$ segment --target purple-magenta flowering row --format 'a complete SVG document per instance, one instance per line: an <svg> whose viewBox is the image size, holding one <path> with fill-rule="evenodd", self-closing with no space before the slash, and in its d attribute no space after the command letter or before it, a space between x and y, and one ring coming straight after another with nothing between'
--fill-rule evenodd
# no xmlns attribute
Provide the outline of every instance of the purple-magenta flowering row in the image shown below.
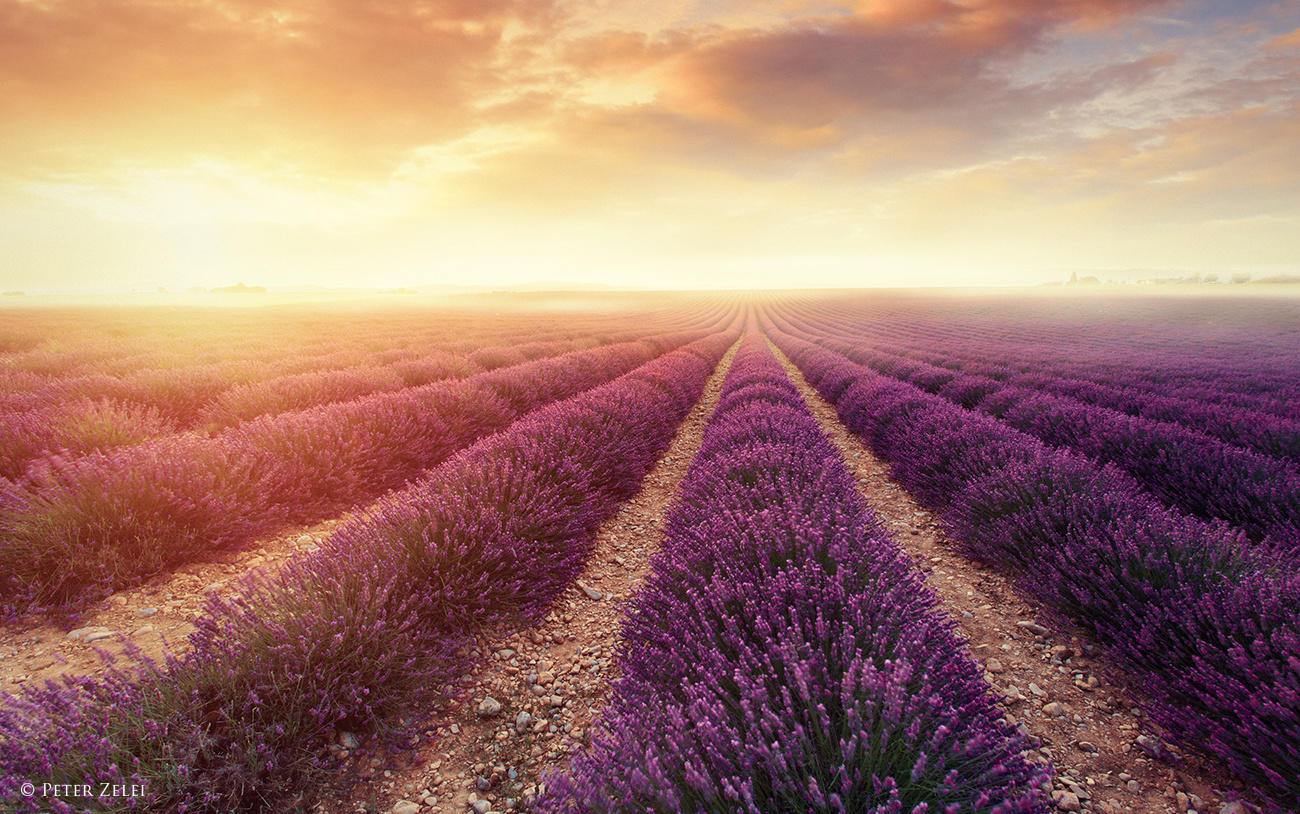
<svg viewBox="0 0 1300 814"><path fill-rule="evenodd" d="M777 333L775 338L826 398L835 404L842 420L890 464L893 476L929 505L941 510L955 537L976 557L1010 569L1024 593L1087 629L1144 698L1154 720L1178 743L1211 753L1282 810L1300 809L1300 575L1292 559L1246 545L1241 533L1196 520L1158 504L1130 477L1110 466L1100 467L1074 452L1049 448L1037 439L793 336Z"/></svg>
<svg viewBox="0 0 1300 814"><path fill-rule="evenodd" d="M998 361L1024 372L1077 372L1100 381L1121 381L1159 394L1190 395L1300 418L1294 399L1300 396L1300 363L1294 351L1300 335L1295 300L1138 298L1085 300L1077 298L1018 299L980 304L964 298L944 303L928 298L902 316L895 307L863 308L863 303L839 303L824 309L819 324L831 326L831 319L840 319L835 333L897 342L913 348L940 348L977 359Z"/></svg>
<svg viewBox="0 0 1300 814"><path fill-rule="evenodd" d="M923 362L952 372L929 369L925 380L941 387L957 374L990 379L1008 385L1051 393L1142 418L1172 422L1232 444L1293 462L1300 461L1300 420L1241 405L1217 403L1211 399L1222 385L1207 373L1199 388L1182 387L1174 393L1154 391L1135 384L1135 372L1128 370L1062 368L1029 355L1003 361L989 361L999 358L993 351L986 354L979 343L967 342L960 351L941 341L936 344L922 344L918 337L893 337L886 343L870 336L863 336L873 349L900 358L898 363ZM856 332L836 332L841 341L856 339ZM1241 396L1230 391L1216 394L1232 399Z"/></svg>
<svg viewBox="0 0 1300 814"><path fill-rule="evenodd" d="M9 339L18 350L0 354L0 476L20 481L32 462L52 454L67 458L184 431L209 434L260 415L274 414L478 373L572 351L716 323L718 310L673 308L645 314L635 331L628 330L627 318L596 314L560 318L540 313L495 320L473 309L436 312L383 311L378 313L284 312L275 314L135 312L126 321L116 312L95 310L34 316L20 311L6 314L0 347Z"/></svg>
<svg viewBox="0 0 1300 814"><path fill-rule="evenodd" d="M412 359L404 355L382 364L317 369L234 384L216 373L205 383L183 385L184 397L171 398L169 390L117 397L44 398L39 405L0 411L0 476L18 480L42 458L54 455L66 458L133 444L190 429L208 435L263 415L273 415L473 374L605 344L590 337L546 342L532 342L512 347L487 347L465 356L429 350ZM611 341L635 341L645 335L624 334Z"/></svg>
<svg viewBox="0 0 1300 814"><path fill-rule="evenodd" d="M287 524L312 522L373 498L446 459L453 452L536 408L600 384L700 336L702 332L670 334L565 354L456 381L442 382L255 420L211 438L183 434L67 461L55 460L11 491L0 509L6 544L0 548L0 616L46 606L74 611L112 591L135 584L206 551L241 544Z"/></svg>
<svg viewBox="0 0 1300 814"><path fill-rule="evenodd" d="M1039 302L1023 299L1007 302L933 298L908 302L875 296L869 300L782 305L781 310L803 323L815 323L842 339L862 339L881 349L903 351L929 361L924 354L939 351L949 357L1018 373L1043 373L1063 378L1078 378L1201 403L1214 403L1248 412L1300 419L1300 328L1294 301L1141 299L1088 301L1075 298L1049 298Z"/></svg>
<svg viewBox="0 0 1300 814"><path fill-rule="evenodd" d="M1017 387L1051 393L1149 420L1172 422L1222 441L1293 462L1300 462L1300 421L1268 412L1206 401L1204 395L1185 391L1180 395L1167 395L1132 386L1132 375L1092 373L1090 379L1066 375L1058 371L1032 368L1026 359L1018 367L1031 367L1030 372L1022 372L1006 364L996 364L947 351L898 349L876 345L880 349L903 357L930 363L976 379L984 377Z"/></svg>
<svg viewBox="0 0 1300 814"><path fill-rule="evenodd" d="M25 692L0 709L0 800L35 812L34 804L20 796L19 783L118 777L147 789L147 810L201 812L308 810L321 783L338 769L326 751L338 730L367 734L377 741L400 743L420 729L423 715L466 666L465 642L481 628L533 617L569 585L583 565L599 524L637 488L701 393L704 382L736 334L713 334L606 384L541 410L452 457L424 477L341 526L314 555L294 561L271 581L246 580L238 600L210 598L187 655L133 679L124 675ZM127 810L131 802L118 799L106 810Z"/></svg>
<svg viewBox="0 0 1300 814"><path fill-rule="evenodd" d="M884 374L943 397L963 407L977 409L1054 446L1072 449L1102 463L1114 463L1172 506L1203 519L1220 519L1246 531L1253 540L1264 540L1287 549L1300 549L1300 474L1287 462L1223 442L1178 424L1142 418L1034 389L1007 384L987 376L962 373L833 338L810 337L825 347Z"/></svg>
<svg viewBox="0 0 1300 814"><path fill-rule="evenodd" d="M838 811L843 812L1036 812L1049 810L1037 787L1047 778L1044 768L1023 759L1024 738L999 718L998 706L929 589L863 506L847 468L766 346L752 334L736 355L720 402L669 516L664 550L653 559L646 585L635 595L622 633L621 674L588 750L574 758L568 775L551 777L539 811L572 812Z"/></svg>
<svg viewBox="0 0 1300 814"><path fill-rule="evenodd" d="M475 353L488 352L483 361L491 359L492 346L514 347L524 343L576 340L598 334L613 342L622 328L611 331L594 321L590 330L571 324L559 330L530 325L481 325L445 314L417 319L321 318L316 330L329 333L313 342L303 341L291 320L261 328L277 338L275 344L243 341L216 326L206 326L200 313L186 327L186 334L157 336L143 345L142 352L121 359L103 358L113 346L112 337L94 329L90 314L74 347L60 352L41 349L18 354L0 355L0 369L6 374L0 386L0 411L38 410L62 402L107 399L155 407L179 427L197 426L205 406L232 387L351 367L374 367L450 356L474 372L500 365L480 365ZM682 325L665 324L642 333L659 333L683 329Z"/></svg>

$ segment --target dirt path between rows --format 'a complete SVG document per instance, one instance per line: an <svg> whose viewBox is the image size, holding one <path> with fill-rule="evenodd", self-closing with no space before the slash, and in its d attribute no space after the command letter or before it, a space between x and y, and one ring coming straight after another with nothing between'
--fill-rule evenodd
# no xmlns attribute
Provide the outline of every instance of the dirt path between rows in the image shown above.
<svg viewBox="0 0 1300 814"><path fill-rule="evenodd" d="M437 713L424 734L427 741L399 766L384 755L367 756L360 768L364 780L344 799L322 803L317 810L328 814L447 812L499 812L519 809L536 793L546 771L561 768L582 744L610 686L619 676L615 650L625 602L647 574L650 556L661 548L665 515L700 444L738 345L730 349L706 383L702 396L683 423L667 451L643 481L641 490L600 528L592 555L576 584L566 591L539 625L515 633L488 635L479 642L477 654L483 658L460 680L459 698ZM339 748L355 746L350 735L343 734Z"/></svg>
<svg viewBox="0 0 1300 814"><path fill-rule="evenodd" d="M104 654L121 664L129 641L147 657L159 662L167 652L178 653L187 648L187 638L210 592L227 595L245 574L260 569L271 575L296 554L314 549L336 527L350 516L351 512L318 523L281 532L237 550L213 552L203 558L154 577L143 584L115 593L99 606L87 612L71 631L41 616L30 616L0 629L0 691L16 691L21 684L40 684L65 674L77 676L101 674L104 670Z"/></svg>
<svg viewBox="0 0 1300 814"><path fill-rule="evenodd" d="M1053 790L1059 811L1156 812L1163 814L1216 813L1226 806L1210 783L1229 784L1227 779L1213 774L1195 760L1184 758L1178 767L1149 756L1146 751L1161 747L1124 690L1107 679L1091 645L1083 636L1061 637L1036 618L1034 608L1018 596L1008 578L959 554L937 515L921 506L889 477L889 467L841 423L834 408L811 387L792 363L773 346L774 352L855 475L861 495L904 551L912 557L968 642L972 656L985 667L985 677L1005 698L1006 718L1041 744L1037 755L1050 760L1058 772Z"/></svg>

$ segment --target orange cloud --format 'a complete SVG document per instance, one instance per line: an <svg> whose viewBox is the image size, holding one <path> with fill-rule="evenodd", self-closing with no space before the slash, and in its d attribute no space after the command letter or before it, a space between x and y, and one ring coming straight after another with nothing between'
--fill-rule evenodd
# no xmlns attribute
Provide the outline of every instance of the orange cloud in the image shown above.
<svg viewBox="0 0 1300 814"><path fill-rule="evenodd" d="M1033 0L986 0L963 3L941 0L890 1L873 0L860 7L858 16L821 19L775 31L739 32L697 45L685 59L677 90L683 98L715 109L805 120L861 110L935 108L969 99L980 105L988 94L1000 92L1009 82L1001 70L1042 44L1047 34L1064 25L1093 25L1160 4L1161 0L1080 0L1042 4Z"/></svg>
<svg viewBox="0 0 1300 814"><path fill-rule="evenodd" d="M53 157L41 145L55 144L70 163L86 155L155 160L168 156L233 155L270 164L328 156L331 163L364 165L378 157L391 163L394 152L463 131L478 99L510 83L518 55L506 36L508 26L535 32L550 25L555 10L544 0L439 0L433 4L376 0L326 3L292 0L269 4L247 0L148 2L124 0L53 0L43 3L8 2L0 6L0 113L9 142L28 149L9 158L43 162Z"/></svg>
<svg viewBox="0 0 1300 814"><path fill-rule="evenodd" d="M610 149L643 159L668 156L743 172L795 172L807 161L832 162L837 168L898 174L978 159L981 152L1025 137L1054 110L1087 102L1103 93L1139 89L1177 61L1169 51L1027 83L1011 73L1018 60L1031 53L1051 25L1043 20L990 41L986 27L973 32L966 10L946 1L862 10L858 16L772 29L731 31L701 27L664 37L624 32L585 37L560 53L577 75L653 76L658 90L652 101L611 111L591 106L568 108L566 118L556 124L564 139L580 139L590 149Z"/></svg>
<svg viewBox="0 0 1300 814"><path fill-rule="evenodd" d="M1271 49L1287 49L1300 47L1300 28L1297 28L1288 34L1276 38L1270 41L1267 46Z"/></svg>

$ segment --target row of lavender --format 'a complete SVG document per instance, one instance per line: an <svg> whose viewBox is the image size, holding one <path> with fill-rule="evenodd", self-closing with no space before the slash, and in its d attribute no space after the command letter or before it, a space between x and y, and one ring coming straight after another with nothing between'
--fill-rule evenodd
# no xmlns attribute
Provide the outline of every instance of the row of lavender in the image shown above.
<svg viewBox="0 0 1300 814"><path fill-rule="evenodd" d="M647 584L635 597L622 634L621 673L589 750L575 757L568 776L551 777L538 810L559 812L646 811L1036 812L1049 810L1039 787L1047 772L1023 759L1024 739L1003 721L989 689L917 572L868 513L843 462L762 340L751 334L737 354L718 406L668 519L665 549L653 559Z"/></svg>
<svg viewBox="0 0 1300 814"><path fill-rule="evenodd" d="M19 380L5 383L6 392L37 377L48 381L100 373L117 377L147 370L180 370L227 364L276 364L288 372L300 365L315 367L322 358L346 359L342 365L371 361L373 354L399 347L480 339L494 335L499 327L483 323L481 312L448 309L366 309L305 308L101 307L50 309L5 308L0 331L0 369Z"/></svg>
<svg viewBox="0 0 1300 814"><path fill-rule="evenodd" d="M207 551L238 545L287 525L314 522L376 497L447 458L450 454L532 410L607 381L667 351L704 336L705 330L594 348L463 379L385 393L253 421L213 438L180 435L51 465L25 484L0 483L0 616L42 608L75 611L113 591L136 584Z"/></svg>
<svg viewBox="0 0 1300 814"><path fill-rule="evenodd" d="M908 303L874 298L870 301L791 305L791 311L820 324L836 323L867 338L887 342L897 338L913 349L939 348L980 360L991 360L1018 371L1051 373L1120 384L1137 390L1300 419L1300 384L1294 350L1299 339L1293 302L1264 300L1101 299L1090 301L1077 298L1015 301L930 299Z"/></svg>
<svg viewBox="0 0 1300 814"><path fill-rule="evenodd" d="M1300 472L1289 462L1231 445L1179 424L1142 418L1035 389L912 360L834 336L818 336L781 320L782 328L898 380L908 382L966 408L976 409L1054 446L1075 450L1097 461L1117 465L1169 505L1205 520L1222 520L1246 532L1251 539L1289 550L1300 550Z"/></svg>
<svg viewBox="0 0 1300 814"><path fill-rule="evenodd" d="M891 465L893 475L915 495L942 513L956 538L977 558L998 564L1012 573L1025 594L1089 632L1144 699L1152 717L1175 742L1218 756L1236 775L1283 810L1300 809L1300 573L1292 558L1245 544L1239 532L1193 519L1161 505L1129 477L1111 466L1100 467L1074 452L1051 448L1033 437L910 385L878 374L824 348L776 330L773 336L822 394L837 407L841 419Z"/></svg>
<svg viewBox="0 0 1300 814"><path fill-rule="evenodd" d="M479 339L447 333L431 344L431 337L448 330L422 331L420 338L387 336L389 346L377 351L338 350L315 357L300 357L292 347L282 349L283 358L258 361L244 359L174 368L130 371L121 376L106 373L69 377L40 377L24 386L19 376L8 378L0 414L0 476L18 481L39 459L52 455L74 456L135 443L191 429L208 435L255 418L494 370L571 351L639 339L647 334L686 329L712 320L690 322L677 313L660 328L595 332L589 329L542 330L540 326L478 329ZM346 322L340 332L350 335Z"/></svg>
<svg viewBox="0 0 1300 814"><path fill-rule="evenodd" d="M38 811L51 802L21 796L23 782L97 783L103 779L144 788L143 796L59 801L52 810L230 812L308 810L323 781L339 769L326 750L339 730L368 733L378 742L403 743L421 728L422 717L467 666L464 645L477 630L532 618L572 582L591 548L598 525L636 489L702 391L707 377L737 334L715 334L650 362L614 381L547 408L476 444L338 529L315 554L293 562L271 582L247 581L238 601L209 600L188 655L131 677L120 673L103 682L83 679L9 698L0 712L0 799L20 811Z"/></svg>
<svg viewBox="0 0 1300 814"><path fill-rule="evenodd" d="M1113 357L1106 365L1082 365L1050 361L1037 345L1028 355L1022 346L1018 355L1000 351L997 334L982 334L955 343L946 331L935 336L911 325L863 323L846 314L838 319L818 319L814 321L843 339L855 338L869 341L873 349L901 358L899 364L927 363L956 372L929 371L926 377L940 387L958 373L968 384L968 389L1001 385L1054 394L1150 420L1173 422L1223 441L1295 463L1300 461L1300 418L1287 416L1296 406L1296 398L1253 402L1216 368L1201 371L1197 383L1170 391L1170 386L1144 380L1145 376L1132 368L1116 367ZM1300 370L1298 366L1290 375L1288 385L1294 389ZM1169 361L1166 356L1165 363L1191 366L1186 360ZM1273 394L1290 392L1281 383ZM1147 360L1146 370L1154 370L1155 360Z"/></svg>
<svg viewBox="0 0 1300 814"><path fill-rule="evenodd" d="M149 384L166 389L168 381L185 381L192 389L347 366L383 364L417 358L432 350L466 357L488 346L509 346L525 341L551 341L626 332L627 312L551 313L543 307L451 307L367 310L312 308L260 309L121 309L99 308L62 311L4 309L0 327L0 347L14 329L35 334L31 347L0 354L0 406L17 407L26 393L55 397L104 396L151 399ZM635 312L638 323L657 333L682 329L695 322L713 320L724 303L649 302Z"/></svg>
<svg viewBox="0 0 1300 814"><path fill-rule="evenodd" d="M0 406L7 411L37 408L54 401L96 400L105 399L153 407L182 426L195 426L203 407L232 386L349 367L378 366L417 361L431 354L447 354L467 362L479 349L487 349L475 362L492 362L493 348L516 345L523 341L563 341L598 333L577 324L558 330L497 325L475 329L468 325L444 326L434 317L425 328L403 322L391 329L370 333L376 326L340 318L335 323L337 336L327 346L309 345L288 339L277 348L246 349L246 355L239 355L240 345L224 334L205 335L203 325L195 326L195 338L170 340L189 353L171 354L164 347L138 357L113 360L99 359L93 367L68 361L68 370L58 370L63 357L76 353L50 351L45 373L26 372L21 359L8 359L5 380L0 394ZM206 344L221 348L214 359L202 350ZM101 337L99 344L111 346L111 337Z"/></svg>
<svg viewBox="0 0 1300 814"><path fill-rule="evenodd" d="M137 443L194 428L207 435L263 415L271 415L456 378L605 343L592 340L563 340L512 347L484 347L493 353L480 364L475 358L431 351L416 357L386 364L323 369L232 384L227 381L213 381L210 387L193 387L178 378L176 388L184 391L184 398L151 391L146 398L79 397L68 399L42 394L39 405L0 411L0 476L19 481L33 465L50 456L72 457ZM638 337L624 334L613 341L630 341Z"/></svg>

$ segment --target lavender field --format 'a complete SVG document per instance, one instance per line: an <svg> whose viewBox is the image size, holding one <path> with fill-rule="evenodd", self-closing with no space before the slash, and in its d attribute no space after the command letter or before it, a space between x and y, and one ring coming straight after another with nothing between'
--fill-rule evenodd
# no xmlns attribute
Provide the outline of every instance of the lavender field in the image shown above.
<svg viewBox="0 0 1300 814"><path fill-rule="evenodd" d="M1285 296L886 292L494 295L461 307L7 308L0 330L0 807L15 812L782 812L1019 813L1065 811L1239 814L1300 810L1300 299Z"/></svg>

